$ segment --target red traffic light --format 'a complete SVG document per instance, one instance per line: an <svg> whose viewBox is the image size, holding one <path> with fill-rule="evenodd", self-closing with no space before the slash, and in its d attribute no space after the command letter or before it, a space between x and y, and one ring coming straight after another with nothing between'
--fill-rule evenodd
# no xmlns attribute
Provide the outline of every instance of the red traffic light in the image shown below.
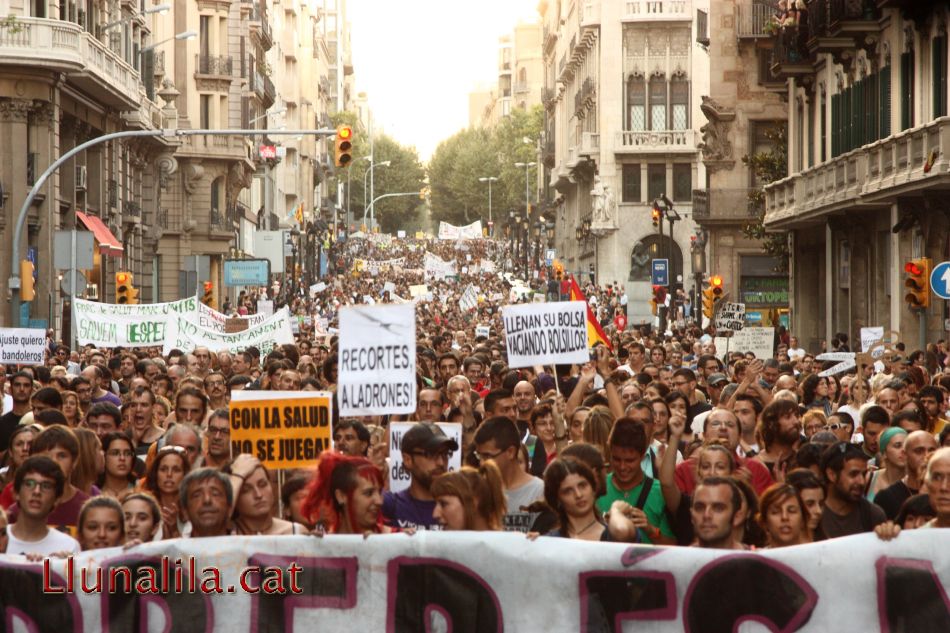
<svg viewBox="0 0 950 633"><path fill-rule="evenodd" d="M905 272L914 276L919 276L923 275L923 269L914 261L910 261L905 264Z"/></svg>
<svg viewBox="0 0 950 633"><path fill-rule="evenodd" d="M723 280L721 276L715 275L709 278L709 282L710 286L714 288L721 288L723 285Z"/></svg>

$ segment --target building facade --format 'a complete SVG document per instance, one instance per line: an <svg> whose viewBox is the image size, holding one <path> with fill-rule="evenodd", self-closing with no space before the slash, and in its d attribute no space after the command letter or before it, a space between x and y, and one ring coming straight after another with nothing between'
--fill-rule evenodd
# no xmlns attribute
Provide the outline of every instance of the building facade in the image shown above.
<svg viewBox="0 0 950 633"><path fill-rule="evenodd" d="M498 57L498 83L480 86L469 94L469 125L476 127L492 127L502 118L510 115L512 108L527 110L541 103L544 80L544 67L541 52L541 42L542 30L540 22L519 22L510 33L499 38Z"/></svg>
<svg viewBox="0 0 950 633"><path fill-rule="evenodd" d="M937 262L947 260L950 211L945 190L950 186L948 87L947 6L942 3L922 3L911 0L843 1L812 0L800 14L786 17L781 28L774 29L772 71L783 79L788 111L788 177L767 187L767 228L788 231L792 255L790 280L792 331L812 347L842 331L856 341L862 327L882 326L886 332L896 331L908 343L945 338L946 301L933 300L924 311L912 311L905 300L904 265L911 258L928 257Z"/></svg>

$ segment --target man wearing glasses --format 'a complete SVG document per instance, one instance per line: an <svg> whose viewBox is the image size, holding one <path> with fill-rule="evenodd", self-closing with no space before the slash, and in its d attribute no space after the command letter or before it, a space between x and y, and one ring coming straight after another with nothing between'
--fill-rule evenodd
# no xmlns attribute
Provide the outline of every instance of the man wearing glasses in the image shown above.
<svg viewBox="0 0 950 633"><path fill-rule="evenodd" d="M219 469L230 461L230 436L229 413L227 408L222 408L214 411L208 421L206 434L207 444L203 458L203 466Z"/></svg>
<svg viewBox="0 0 950 633"><path fill-rule="evenodd" d="M383 514L389 527L425 529L439 529L439 523L433 517L435 502L430 490L433 480L447 471L449 458L452 452L460 449L455 439L448 437L440 427L430 422L422 422L415 425L406 432L401 441L401 449L404 467L411 477L409 488L399 492L386 492L383 499Z"/></svg>
<svg viewBox="0 0 950 633"><path fill-rule="evenodd" d="M214 409L227 408L229 404L230 396L225 377L222 373L214 372L204 378L204 387L209 399L209 408Z"/></svg>
<svg viewBox="0 0 950 633"><path fill-rule="evenodd" d="M76 554L80 552L79 542L65 533L47 527L47 520L65 490L66 478L60 466L49 457L36 455L27 459L16 472L14 486L19 512L15 523L6 527L8 541L6 554L36 554L47 556L55 554Z"/></svg>

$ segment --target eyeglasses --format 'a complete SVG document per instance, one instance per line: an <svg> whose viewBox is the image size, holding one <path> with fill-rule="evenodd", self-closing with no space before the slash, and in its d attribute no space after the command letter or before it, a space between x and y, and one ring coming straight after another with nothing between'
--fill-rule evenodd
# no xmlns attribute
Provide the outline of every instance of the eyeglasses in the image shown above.
<svg viewBox="0 0 950 633"><path fill-rule="evenodd" d="M54 490L55 486L54 482L44 481L38 481L34 479L23 479L23 485L29 490L34 490L38 487L43 492L50 492Z"/></svg>
<svg viewBox="0 0 950 633"><path fill-rule="evenodd" d="M411 452L410 454L414 456L421 456L431 460L434 460L442 458L449 460L455 451L448 450L432 451L425 450Z"/></svg>
<svg viewBox="0 0 950 633"><path fill-rule="evenodd" d="M134 456L134 452L131 450L112 449L108 451L107 450L106 455L114 458L119 457L123 457L130 458Z"/></svg>
<svg viewBox="0 0 950 633"><path fill-rule="evenodd" d="M229 435L230 427L213 427L209 426L206 432L207 435L212 436L224 436Z"/></svg>
<svg viewBox="0 0 950 633"><path fill-rule="evenodd" d="M825 426L824 429L833 431L841 429L850 428L850 425L845 424L841 423L830 423Z"/></svg>
<svg viewBox="0 0 950 633"><path fill-rule="evenodd" d="M477 451L474 454L477 459L481 462L491 459L495 459L506 451L500 450L493 453L481 453Z"/></svg>

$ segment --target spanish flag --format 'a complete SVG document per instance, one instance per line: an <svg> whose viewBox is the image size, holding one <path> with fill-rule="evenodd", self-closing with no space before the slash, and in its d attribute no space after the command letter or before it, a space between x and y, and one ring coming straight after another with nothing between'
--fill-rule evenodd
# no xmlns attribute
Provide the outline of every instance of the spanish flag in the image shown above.
<svg viewBox="0 0 950 633"><path fill-rule="evenodd" d="M587 321L588 347L593 348L598 342L603 344L612 351L612 347L607 336L597 320L593 311L588 302L587 307ZM587 303L586 298L582 292L572 274L571 276L569 292L571 301L583 301Z"/></svg>

